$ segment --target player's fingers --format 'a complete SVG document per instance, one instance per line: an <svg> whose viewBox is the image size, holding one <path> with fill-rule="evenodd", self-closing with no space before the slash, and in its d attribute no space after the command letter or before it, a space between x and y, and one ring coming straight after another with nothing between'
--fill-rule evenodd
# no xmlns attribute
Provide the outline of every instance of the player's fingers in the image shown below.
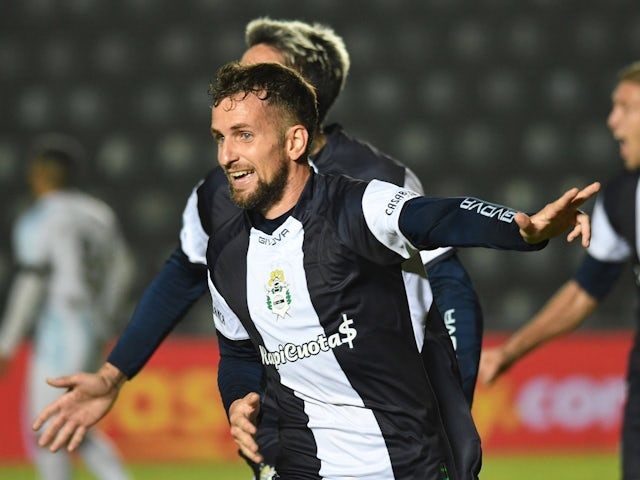
<svg viewBox="0 0 640 480"><path fill-rule="evenodd" d="M46 378L46 383L54 387L61 388L70 388L77 383L76 380L76 375L72 375L68 376L64 376L55 378Z"/></svg>
<svg viewBox="0 0 640 480"><path fill-rule="evenodd" d="M245 456L255 463L258 464L262 463L264 460L263 456L258 452L257 451L255 452L244 449L240 447L241 450Z"/></svg>
<svg viewBox="0 0 640 480"><path fill-rule="evenodd" d="M566 240L570 242L581 236L581 243L584 248L588 247L590 243L591 233L591 225L589 216L583 212L579 211L576 218L576 222L574 227L568 235Z"/></svg>
<svg viewBox="0 0 640 480"><path fill-rule="evenodd" d="M50 452L55 452L66 445L68 445L70 439L73 435L76 429L76 424L68 420L59 430L54 440L51 444L49 448Z"/></svg>
<svg viewBox="0 0 640 480"><path fill-rule="evenodd" d="M79 447L83 440L87 430L84 426L80 425L75 431L69 442L67 449L69 452L73 452Z"/></svg>
<svg viewBox="0 0 640 480"><path fill-rule="evenodd" d="M531 224L531 220L529 216L522 212L517 212L514 217L514 219L516 223L520 229L525 231L529 228Z"/></svg>
<svg viewBox="0 0 640 480"><path fill-rule="evenodd" d="M59 431L63 426L66 420L62 416L58 415L51 420L41 435L38 440L38 445L41 447L45 447L50 445L54 440Z"/></svg>
<svg viewBox="0 0 640 480"><path fill-rule="evenodd" d="M40 429L45 422L50 418L57 414L60 410L58 406L57 402L49 405L37 416L32 425L32 429L36 431Z"/></svg>
<svg viewBox="0 0 640 480"><path fill-rule="evenodd" d="M601 186L600 182L593 182L593 183L584 188L577 193L571 202L571 205L576 208L580 206L585 202L596 194L600 190Z"/></svg>

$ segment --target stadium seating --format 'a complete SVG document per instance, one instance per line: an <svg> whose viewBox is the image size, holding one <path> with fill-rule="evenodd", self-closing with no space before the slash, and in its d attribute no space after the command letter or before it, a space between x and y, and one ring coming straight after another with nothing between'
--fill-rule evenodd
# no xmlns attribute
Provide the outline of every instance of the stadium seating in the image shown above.
<svg viewBox="0 0 640 480"><path fill-rule="evenodd" d="M10 225L27 200L22 163L29 138L43 131L56 130L76 135L92 154L84 172L88 187L117 209L140 264L135 298L177 243L181 210L192 187L215 161L215 147L210 138L208 84L218 66L241 55L245 22L262 15L328 23L344 37L353 59L347 88L328 118L340 120L348 130L409 164L420 176L429 195L473 195L526 210L535 210L570 186L606 179L623 166L605 123L617 70L637 56L634 46L640 44L640 17L635 0L582 1L576 9L569 2L486 0L471 3L448 0L395 1L343 2L338 0L247 2L215 0L116 0L108 3L97 0L28 0L3 4L0 24L0 168L0 292L6 291L11 265ZM524 321L573 270L581 254L581 247L557 241L544 251L528 255L482 250L465 251L462 255L484 302L487 329L511 329ZM625 279L589 325L593 327L631 327L630 279ZM212 332L206 302L189 316L184 332Z"/></svg>

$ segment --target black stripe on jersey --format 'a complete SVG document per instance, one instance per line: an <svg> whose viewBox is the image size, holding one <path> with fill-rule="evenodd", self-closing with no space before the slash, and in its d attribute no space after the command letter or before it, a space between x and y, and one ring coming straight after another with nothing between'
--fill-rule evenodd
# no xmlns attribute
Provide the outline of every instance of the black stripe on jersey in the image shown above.
<svg viewBox="0 0 640 480"><path fill-rule="evenodd" d="M610 223L616 232L623 237L634 250L636 254L634 260L637 264L638 258L636 235L637 214L636 193L640 176L640 171L625 171L610 181L603 192L603 205Z"/></svg>
<svg viewBox="0 0 640 480"><path fill-rule="evenodd" d="M222 168L216 167L207 176L197 190L198 202L197 201L198 212L202 227L206 233L210 236L217 231L219 227L242 210L232 202L229 191L228 180Z"/></svg>
<svg viewBox="0 0 640 480"><path fill-rule="evenodd" d="M269 385L280 385L276 390L278 408L287 419L286 427L281 426L279 430L281 448L277 463L277 470L282 480L289 479L294 480L319 480L321 464L317 456L317 447L312 431L308 428L309 418L304 412L304 402L294 394L293 390L281 384L276 370L272 365L266 368L271 377Z"/></svg>
<svg viewBox="0 0 640 480"><path fill-rule="evenodd" d="M246 289L247 267L246 262L238 262L238 259L246 259L249 244L250 224L248 214L241 212L234 217L210 239L207 254L207 262L216 288L239 318L253 342L256 350L259 344L264 344L262 337L250 318L246 294L239 295L231 290L240 286ZM311 471L319 472L320 464L316 456L317 450L315 440L312 433L308 428L309 418L304 413L304 402L294 395L292 391L282 385L276 368L271 364L265 368L271 385L277 386L275 390L279 410L287 419L287 425L297 427L280 430L281 444L289 444L283 441L291 438L292 444L300 448L291 455L287 451L282 457L283 465L277 465L283 479L318 480L320 476L303 476L300 472Z"/></svg>
<svg viewBox="0 0 640 480"><path fill-rule="evenodd" d="M295 215L303 224L305 231L304 254L308 288L314 306L327 337L338 332L344 315L353 320L353 326L357 331L357 349L335 348L334 354L340 366L366 407L372 409L384 437L396 478L438 478L440 465L446 458L446 440L441 436L439 414L433 390L424 372L421 355L416 346L401 269L401 257L380 244L364 224L361 201L361 187L334 177L317 176L314 186L313 208ZM388 266L393 260L398 266L391 271ZM319 221L312 212L318 212L323 221ZM367 252L369 259L357 254ZM385 298L385 305L378 302L379 298Z"/></svg>

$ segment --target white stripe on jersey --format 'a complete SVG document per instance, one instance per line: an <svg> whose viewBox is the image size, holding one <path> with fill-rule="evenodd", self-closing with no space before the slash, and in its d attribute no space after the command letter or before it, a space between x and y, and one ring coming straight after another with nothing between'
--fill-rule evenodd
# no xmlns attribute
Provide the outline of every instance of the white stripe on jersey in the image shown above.
<svg viewBox="0 0 640 480"><path fill-rule="evenodd" d="M236 341L249 339L249 335L237 316L229 306L225 299L220 294L212 282L209 270L207 277L212 300L212 308L215 327L218 331L228 339Z"/></svg>
<svg viewBox="0 0 640 480"><path fill-rule="evenodd" d="M611 225L604 207L602 197L599 197L596 202L594 208L591 221L592 225L591 229L592 233L592 237L588 249L589 254L596 259L605 262L621 262L629 259L632 252L632 248L623 237L618 234ZM636 205L640 207L638 196L636 197ZM636 212L640 212L640 208L636 208ZM640 226L640 221L635 223ZM640 189L636 189L637 195Z"/></svg>
<svg viewBox="0 0 640 480"><path fill-rule="evenodd" d="M403 276L411 317L412 324L418 350L422 351L424 343L426 317L430 309L433 302L433 294L429 282L423 277L417 274L403 271Z"/></svg>
<svg viewBox="0 0 640 480"><path fill-rule="evenodd" d="M352 477L367 479L393 478L391 463L382 433L372 412L365 407L358 393L354 390L333 353L333 348L349 348L349 342L357 341L357 329L349 326L351 321L345 316L343 335L336 333L328 340L312 303L303 263L304 259L303 247L304 233L302 223L290 216L271 236L255 229L251 229L247 259L248 264L247 295L249 313L264 342L264 347L260 346L260 352L263 363L275 365L279 372L282 384L292 389L303 402L317 446L317 455L321 463L320 473L324 479ZM357 448L358 443L366 442L366 448ZM286 344L282 344L281 339L286 339Z"/></svg>
<svg viewBox="0 0 640 480"><path fill-rule="evenodd" d="M373 180L367 186L362 199L362 206L364 215L368 228L381 243L405 258L409 258L415 250L410 243L401 233L398 225L400 213L404 204L409 200L419 195L414 192L383 181Z"/></svg>
<svg viewBox="0 0 640 480"><path fill-rule="evenodd" d="M198 202L197 190L202 182L201 180L195 187L190 196L183 212L183 224L180 233L180 240L182 249L192 263L206 265L206 255L207 245L209 237L202 227L197 206Z"/></svg>

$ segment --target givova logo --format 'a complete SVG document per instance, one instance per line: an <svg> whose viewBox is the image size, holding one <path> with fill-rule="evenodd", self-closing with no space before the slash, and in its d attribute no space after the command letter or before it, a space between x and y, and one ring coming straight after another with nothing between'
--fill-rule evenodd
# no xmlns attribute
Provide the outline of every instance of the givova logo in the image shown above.
<svg viewBox="0 0 640 480"><path fill-rule="evenodd" d="M512 223L514 217L517 212L506 207L485 202L479 200L474 198L464 198L460 204L460 208L471 211L475 211L479 214L491 218L496 217L497 219L506 223Z"/></svg>

